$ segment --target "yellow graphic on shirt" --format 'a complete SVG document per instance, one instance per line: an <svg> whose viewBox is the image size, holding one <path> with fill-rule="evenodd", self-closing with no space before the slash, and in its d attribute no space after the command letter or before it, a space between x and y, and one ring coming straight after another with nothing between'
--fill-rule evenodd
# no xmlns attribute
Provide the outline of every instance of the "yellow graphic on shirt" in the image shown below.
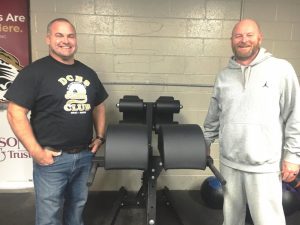
<svg viewBox="0 0 300 225"><path fill-rule="evenodd" d="M64 110L71 113L72 114L84 114L88 111L91 110L91 106L87 101L87 96L86 87L90 85L90 83L88 80L84 80L82 76L76 75L77 76L70 75L68 75L58 80L62 85L67 87L67 91L64 97L67 100L65 106L64 105Z"/></svg>

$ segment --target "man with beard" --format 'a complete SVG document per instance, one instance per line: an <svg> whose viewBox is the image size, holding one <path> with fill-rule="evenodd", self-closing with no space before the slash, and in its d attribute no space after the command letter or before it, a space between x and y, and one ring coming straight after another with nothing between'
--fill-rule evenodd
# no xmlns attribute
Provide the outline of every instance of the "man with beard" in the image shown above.
<svg viewBox="0 0 300 225"><path fill-rule="evenodd" d="M9 100L7 112L9 122L13 131L33 158L33 174L35 193L36 216L35 225L83 225L82 215L88 194L87 182L94 154L104 142L105 120L105 109L104 102L108 95L95 72L90 68L74 58L77 48L77 40L75 28L67 19L57 18L50 22L47 27L46 42L49 48L49 55L36 61L22 69L4 96ZM29 111L31 111L30 122L27 117ZM93 127L96 131L93 138Z"/></svg>
<svg viewBox="0 0 300 225"><path fill-rule="evenodd" d="M300 158L300 92L297 77L293 68L286 60L275 58L263 48L260 47L262 42L262 33L259 26L253 19L243 19L235 25L232 32L231 43L234 56L230 58L228 66L220 72L216 80L208 112L204 124L204 131L206 143L209 148L211 144L215 139L219 138L220 162L220 170L227 182L224 188L224 204L223 208L224 218L223 225L245 225L246 205L248 204L252 219L255 225L285 225L285 218L282 205L282 181L290 182L295 179L299 172Z"/></svg>

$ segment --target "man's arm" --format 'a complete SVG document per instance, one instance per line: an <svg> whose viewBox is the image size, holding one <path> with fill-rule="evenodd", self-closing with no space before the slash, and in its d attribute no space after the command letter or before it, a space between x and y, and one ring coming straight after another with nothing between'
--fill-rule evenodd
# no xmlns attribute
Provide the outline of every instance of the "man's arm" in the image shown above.
<svg viewBox="0 0 300 225"><path fill-rule="evenodd" d="M93 113L93 117L94 127L96 132L96 136L103 137L104 137L105 133L105 107L104 103L102 103L100 104L94 108ZM95 137L90 145L90 147L92 152L95 153L98 149L103 144L101 140Z"/></svg>
<svg viewBox="0 0 300 225"><path fill-rule="evenodd" d="M300 95L299 82L295 72L291 64L288 64L284 71L288 74L282 82L281 82L283 89L280 102L281 112L281 116L285 122L284 139L284 147L283 145L284 153L281 167L282 171L282 181L290 182L294 180L299 172L300 162Z"/></svg>
<svg viewBox="0 0 300 225"><path fill-rule="evenodd" d="M220 112L217 101L214 97L212 97L210 103L209 109L204 122L204 136L207 148L207 154L210 155L210 150L211 142L212 144L215 140L215 139L219 138L219 128L220 124L219 117Z"/></svg>
<svg viewBox="0 0 300 225"><path fill-rule="evenodd" d="M28 151L35 161L41 165L49 165L53 163L53 157L60 153L50 151L43 149L37 141L35 137L27 115L29 110L12 102L9 101L7 111L7 118L12 130L16 136L20 141L27 151Z"/></svg>

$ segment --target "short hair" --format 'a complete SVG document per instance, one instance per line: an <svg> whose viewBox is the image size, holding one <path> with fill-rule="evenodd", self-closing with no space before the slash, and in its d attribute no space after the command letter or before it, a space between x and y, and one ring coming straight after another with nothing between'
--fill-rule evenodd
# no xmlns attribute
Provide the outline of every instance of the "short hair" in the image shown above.
<svg viewBox="0 0 300 225"><path fill-rule="evenodd" d="M51 31L51 27L53 23L58 22L65 22L70 24L76 33L76 30L74 26L68 19L64 18L57 18L55 19L54 19L48 23L47 28L47 33L48 35Z"/></svg>

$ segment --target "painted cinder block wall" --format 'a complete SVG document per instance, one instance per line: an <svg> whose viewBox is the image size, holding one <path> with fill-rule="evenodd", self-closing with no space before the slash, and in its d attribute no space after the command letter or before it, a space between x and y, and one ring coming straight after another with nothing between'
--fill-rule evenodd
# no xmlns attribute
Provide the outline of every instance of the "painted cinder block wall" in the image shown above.
<svg viewBox="0 0 300 225"><path fill-rule="evenodd" d="M30 0L32 61L49 54L45 42L46 24L55 17L64 17L73 22L76 27L78 34L79 49L77 55L77 59L92 67L98 74L105 86L110 96L106 103L107 111L107 123L117 123L122 117L115 105L125 95L137 95L145 101L153 102L160 96L173 96L181 102L183 108L179 114L175 116L175 120L181 123L198 124L202 126L209 104L212 88L200 86L205 85L213 85L215 77L219 70L226 65L231 54L230 36L233 25L241 18L254 18L260 22L264 35L263 45L276 56L287 59L292 63L298 75L300 75L300 0L126 0ZM140 185L140 171L105 171L99 168L94 183L90 190L116 190L123 186L131 190L137 190ZM203 179L212 173L208 169L204 171L196 170L175 170L163 171L158 180L158 188L166 185L171 189L181 190L188 189L198 189ZM218 143L212 146L212 153L216 166L218 166ZM183 84L188 86L170 86L170 84ZM132 83L145 83L145 85L136 85ZM147 85L155 82L160 85ZM98 154L103 154L103 149Z"/></svg>

